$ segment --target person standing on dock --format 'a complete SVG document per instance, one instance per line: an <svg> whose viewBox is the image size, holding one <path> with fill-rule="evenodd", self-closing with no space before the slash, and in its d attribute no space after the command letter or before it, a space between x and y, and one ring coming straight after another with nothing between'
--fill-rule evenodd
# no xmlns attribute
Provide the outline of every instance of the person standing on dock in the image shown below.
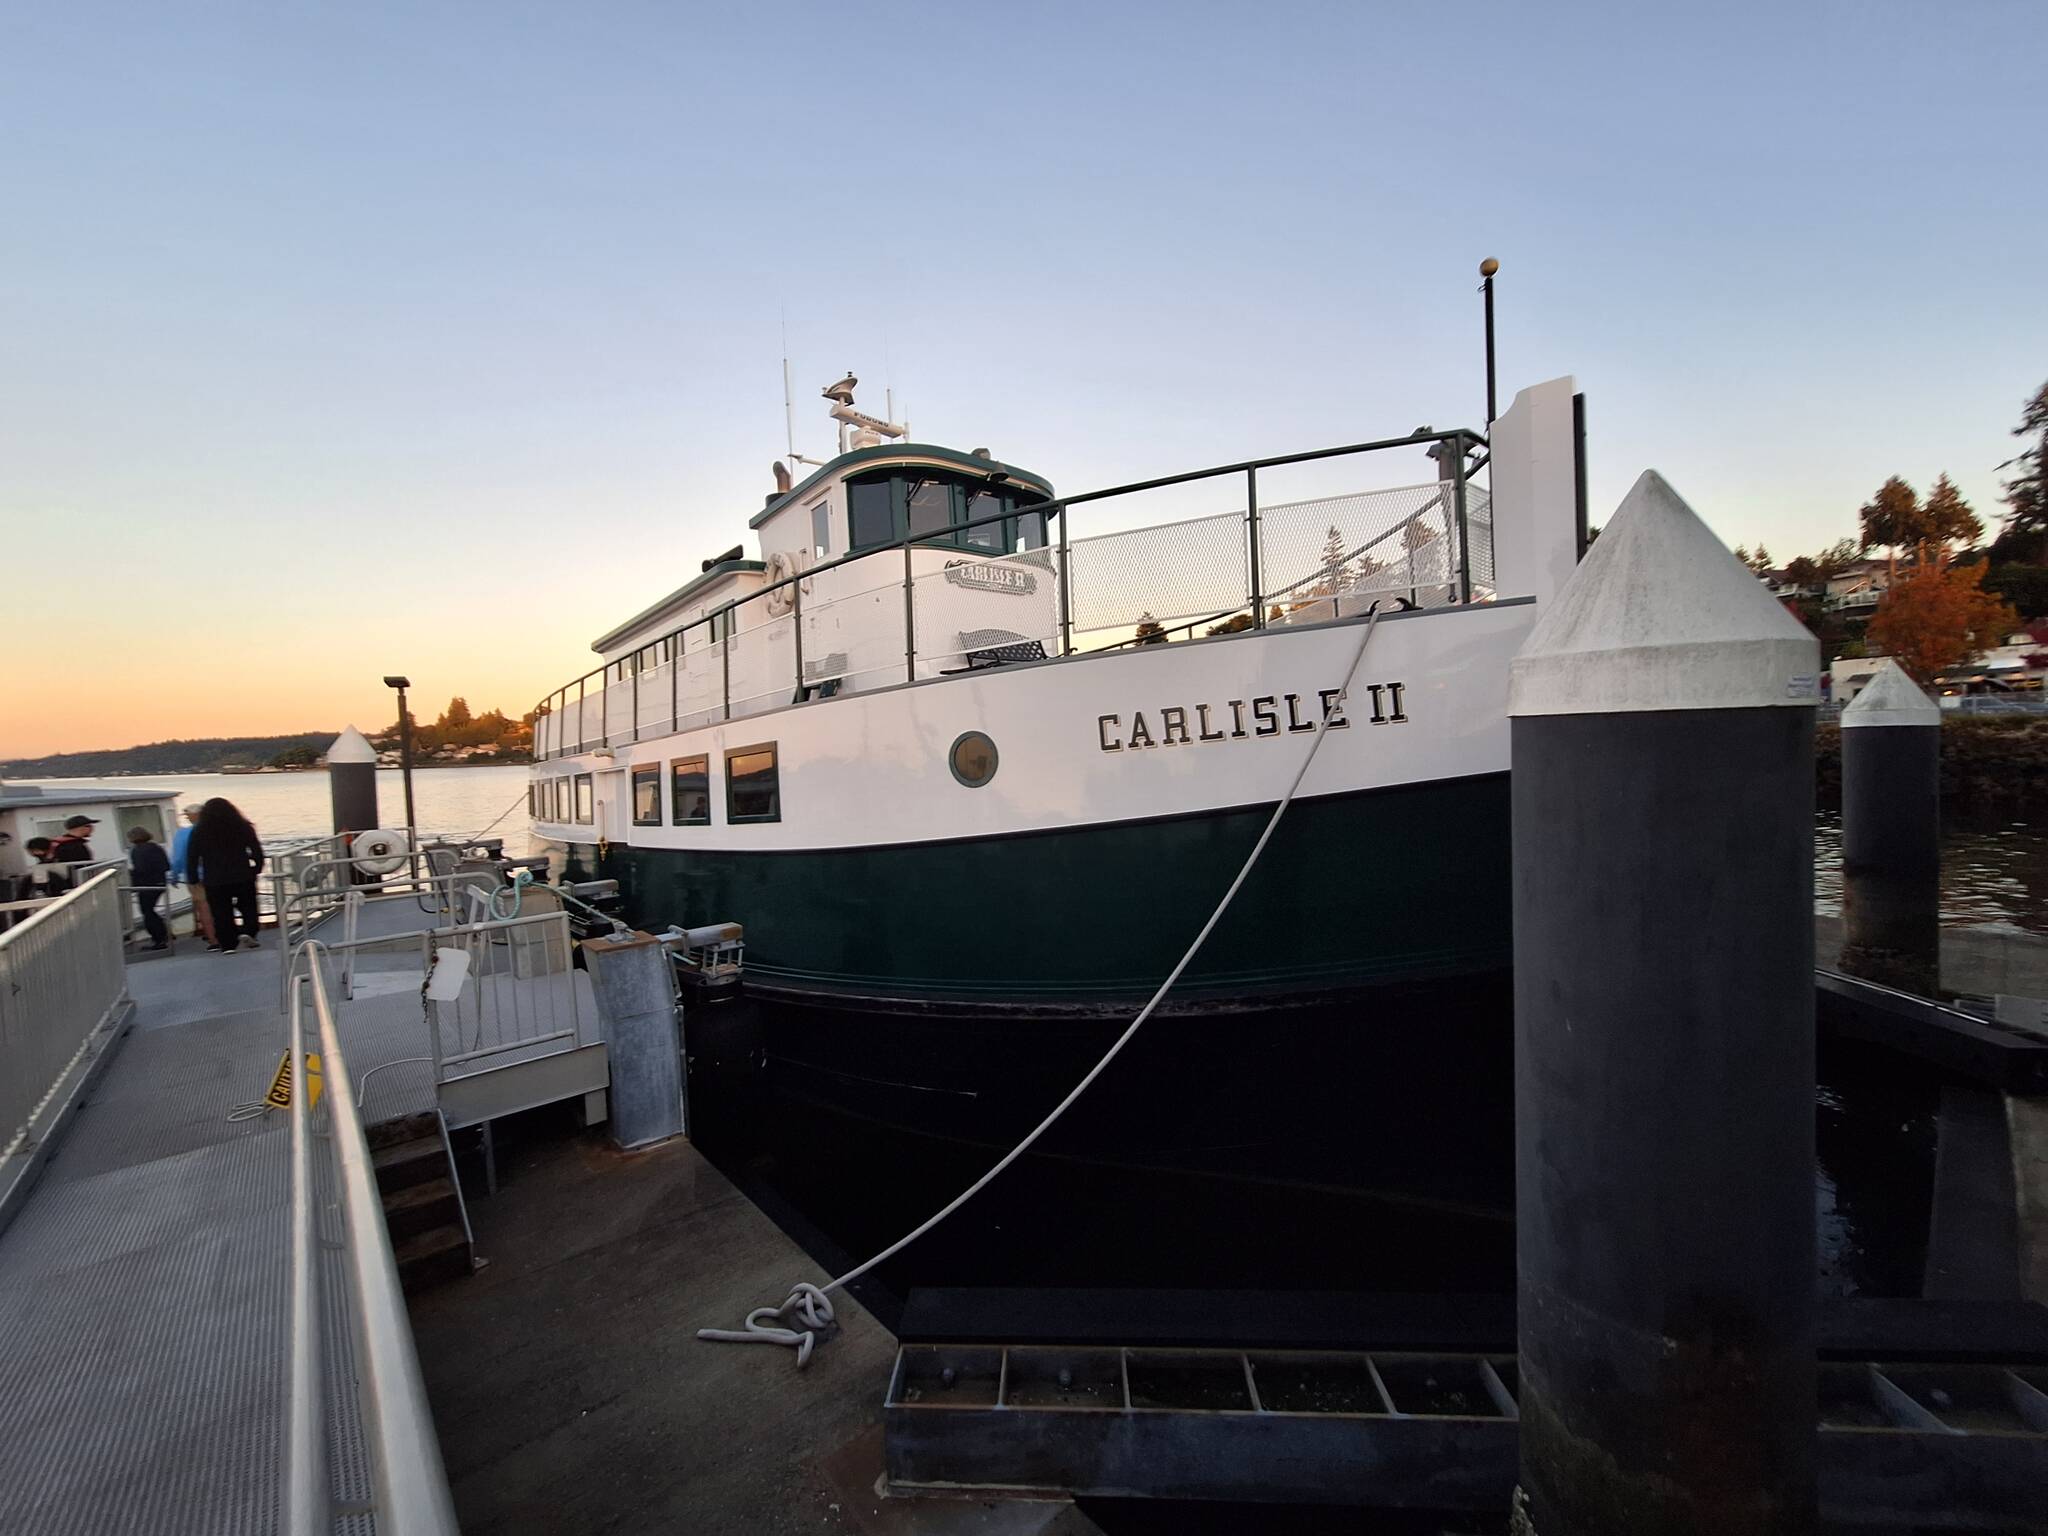
<svg viewBox="0 0 2048 1536"><path fill-rule="evenodd" d="M188 804L182 809L186 824L177 828L170 853L171 881L185 883L188 889L195 932L209 948L217 948L210 908L202 885L186 877L189 844L202 810L195 804Z"/></svg>
<svg viewBox="0 0 2048 1536"><path fill-rule="evenodd" d="M187 846L184 875L197 889L203 885L218 949L223 953L235 952L243 935L254 948L260 935L256 880L265 858L255 828L231 802L216 796L203 804Z"/></svg>
<svg viewBox="0 0 2048 1536"><path fill-rule="evenodd" d="M147 829L139 826L129 830L128 837L131 847L129 857L133 886L144 926L149 936L152 950L162 951L170 948L168 924L156 908L167 894L171 861L162 846L156 843Z"/></svg>

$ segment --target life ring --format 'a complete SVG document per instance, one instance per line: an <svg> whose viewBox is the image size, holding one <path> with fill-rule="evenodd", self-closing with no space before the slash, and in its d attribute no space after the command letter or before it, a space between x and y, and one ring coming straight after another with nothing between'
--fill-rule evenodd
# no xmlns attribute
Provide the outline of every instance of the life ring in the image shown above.
<svg viewBox="0 0 2048 1536"><path fill-rule="evenodd" d="M401 831L379 829L356 834L351 842L351 854L355 867L364 874L379 877L394 873L405 866L410 850L406 834Z"/></svg>

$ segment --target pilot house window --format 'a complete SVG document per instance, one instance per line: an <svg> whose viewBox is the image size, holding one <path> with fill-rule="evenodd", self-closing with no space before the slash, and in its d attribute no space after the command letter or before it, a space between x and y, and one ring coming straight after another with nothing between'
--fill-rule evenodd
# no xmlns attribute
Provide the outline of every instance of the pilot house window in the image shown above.
<svg viewBox="0 0 2048 1536"><path fill-rule="evenodd" d="M886 480L848 483L848 493L851 548L857 550L891 543L895 537L892 481Z"/></svg>
<svg viewBox="0 0 2048 1536"><path fill-rule="evenodd" d="M931 480L912 483L907 498L909 532L914 538L943 533L952 523L952 489L947 483Z"/></svg>

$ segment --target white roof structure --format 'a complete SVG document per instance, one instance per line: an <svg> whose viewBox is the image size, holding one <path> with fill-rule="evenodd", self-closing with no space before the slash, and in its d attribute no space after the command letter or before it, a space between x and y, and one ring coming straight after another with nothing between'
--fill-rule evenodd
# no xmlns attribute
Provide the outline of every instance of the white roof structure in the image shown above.
<svg viewBox="0 0 2048 1536"><path fill-rule="evenodd" d="M1940 726L1941 710L1900 666L1895 659L1887 657L1850 704L1843 710L1840 723L1843 729L1877 726Z"/></svg>
<svg viewBox="0 0 2048 1536"><path fill-rule="evenodd" d="M1644 471L1512 663L1509 714L1520 716L1816 705L1820 667L1818 642L1725 546L1656 471Z"/></svg>

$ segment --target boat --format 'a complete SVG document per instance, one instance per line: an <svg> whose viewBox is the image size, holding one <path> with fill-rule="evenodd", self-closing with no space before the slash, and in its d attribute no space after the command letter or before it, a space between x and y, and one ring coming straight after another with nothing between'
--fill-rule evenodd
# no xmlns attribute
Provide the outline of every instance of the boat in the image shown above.
<svg viewBox="0 0 2048 1536"><path fill-rule="evenodd" d="M62 837L66 819L82 815L95 820L89 840L90 862L66 866L66 874L80 882L107 868L118 868L124 881L128 878L128 832L141 826L169 852L177 823L177 790L144 787L50 786L16 782L0 782L0 901L27 889L24 882L36 866L25 846L32 837ZM172 891L162 908L167 921L184 915L190 908L189 896L181 889ZM132 905L124 909L128 932L139 931L141 919Z"/></svg>
<svg viewBox="0 0 2048 1536"><path fill-rule="evenodd" d="M750 525L757 547L735 546L591 643L600 663L537 703L529 816L557 880L617 880L627 916L649 930L735 920L745 927L747 995L770 1006L768 1065L781 1083L831 1108L912 1133L1006 1146L1076 1082L1166 977L1225 894L1313 745L1316 755L1272 841L1136 1046L1096 1088L1072 1133L1140 1163L1297 1166L1379 1099L1383 1136L1339 1136L1381 1175L1397 1129L1446 1091L1505 1111L1509 1066L1508 663L1581 552L1584 521L1580 407L1568 377L1525 389L1489 431L1430 429L1074 494L987 451L911 441L906 427L857 411L852 376L827 390L840 450L798 481L784 464ZM1396 483L1348 494L1263 505L1259 477L1342 459ZM1116 504L1228 493L1236 507L1116 529Z"/></svg>

